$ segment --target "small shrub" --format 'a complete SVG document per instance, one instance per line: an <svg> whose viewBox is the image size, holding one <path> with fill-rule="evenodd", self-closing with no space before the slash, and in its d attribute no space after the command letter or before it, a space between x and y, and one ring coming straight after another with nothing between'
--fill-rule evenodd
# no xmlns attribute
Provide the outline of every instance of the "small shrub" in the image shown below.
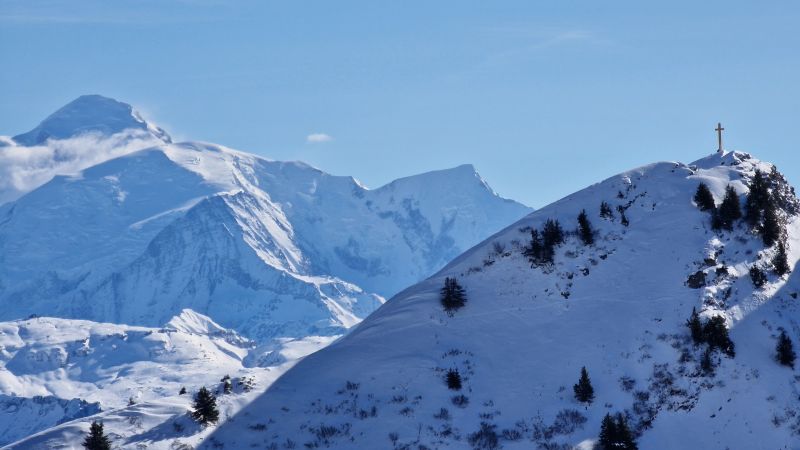
<svg viewBox="0 0 800 450"><path fill-rule="evenodd" d="M468 441L474 449L483 450L492 450L500 448L499 437L496 431L496 425L483 422L481 422L479 431L472 433L468 436Z"/></svg>
<svg viewBox="0 0 800 450"><path fill-rule="evenodd" d="M452 404L460 408L464 408L468 406L469 404L469 398L462 394L454 396L451 399Z"/></svg>
<svg viewBox="0 0 800 450"><path fill-rule="evenodd" d="M796 357L796 353L793 349L793 345L791 340L786 333L785 330L781 330L776 347L776 360L781 364L793 368Z"/></svg>

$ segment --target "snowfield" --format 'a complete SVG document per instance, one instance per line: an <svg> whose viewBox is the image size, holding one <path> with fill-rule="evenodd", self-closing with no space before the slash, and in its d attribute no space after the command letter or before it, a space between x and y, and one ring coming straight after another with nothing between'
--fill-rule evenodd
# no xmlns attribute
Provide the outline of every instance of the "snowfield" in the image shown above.
<svg viewBox="0 0 800 450"><path fill-rule="evenodd" d="M207 438L200 448L548 448L592 448L605 413L625 413L642 449L800 449L800 401L797 372L774 361L776 338L782 328L796 344L800 341L796 274L778 277L769 272L766 285L756 289L747 273L754 263L767 269L775 248L765 249L760 237L739 222L731 232L711 230L709 213L699 211L692 199L700 181L707 183L719 203L728 183L743 195L757 167L769 174L771 166L742 153L715 154L688 165L674 162L657 163L620 174L538 210L460 256L434 276L399 293L339 341L301 361L258 398ZM573 234L557 249L552 267L533 267L523 253L532 227L540 229L547 219L558 219L567 232L577 227L576 216L585 208L595 229L595 245L586 246ZM713 375L700 368L704 345L693 345L686 323L694 307L705 317L723 315L737 350L734 359L715 351ZM467 305L450 315L443 311L439 292L446 277L455 277L467 292ZM794 198L786 211L790 267L797 261L800 233ZM590 405L576 402L572 389L585 365L596 393ZM443 378L450 369L458 370L464 382L461 391L449 390ZM612 206L614 218L598 217L603 200ZM706 280L694 289L687 280L700 271ZM624 226L620 206L629 224Z"/></svg>

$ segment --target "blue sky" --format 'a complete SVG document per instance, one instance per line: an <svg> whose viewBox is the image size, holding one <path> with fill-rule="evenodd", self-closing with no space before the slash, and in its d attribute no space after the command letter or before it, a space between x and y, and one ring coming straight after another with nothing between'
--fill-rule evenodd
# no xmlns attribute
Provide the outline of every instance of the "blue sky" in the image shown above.
<svg viewBox="0 0 800 450"><path fill-rule="evenodd" d="M777 164L796 186L800 181L800 168L795 137L800 111L800 2L677 1L658 2L536 1L386 1L336 2L332 1L108 0L0 0L0 134L13 135L30 129L51 112L81 94L98 93L131 103L178 138L211 141L274 158L304 160L334 174L353 175L374 188L397 177L470 162L500 194L538 207L620 171L658 160L691 161L716 150L715 122L724 122L727 148L744 150Z"/></svg>

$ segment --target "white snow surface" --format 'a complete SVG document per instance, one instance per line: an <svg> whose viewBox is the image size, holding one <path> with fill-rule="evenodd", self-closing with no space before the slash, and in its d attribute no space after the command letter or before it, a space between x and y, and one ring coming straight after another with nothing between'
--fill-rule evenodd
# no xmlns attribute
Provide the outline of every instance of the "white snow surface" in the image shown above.
<svg viewBox="0 0 800 450"><path fill-rule="evenodd" d="M399 293L340 340L301 361L258 398L208 436L199 448L499 448L469 441L484 423L498 434L498 445L506 449L553 448L591 448L605 413L627 412L632 426L644 425L637 443L641 449L800 449L800 396L797 372L774 361L774 351L779 330L784 328L797 347L800 342L799 279L795 271L781 278L769 272L767 285L754 289L747 271L754 263L766 268L775 249L765 249L760 238L741 223L731 232L711 231L709 214L698 210L692 199L699 182L707 182L719 203L728 183L743 195L756 167L769 172L771 166L741 152L711 155L692 164L662 162L631 170L564 198L515 223L459 257L434 276ZM584 208L596 230L596 244L585 247L574 234L558 248L553 268L532 268L521 249L529 240L529 227L540 228L547 218L557 219L570 231ZM715 354L715 375L704 375L698 366L703 349L692 344L685 323L694 307L705 317L724 315L736 346L735 358ZM467 291L467 305L450 316L440 306L439 293L445 277L456 277ZM587 368L597 397L588 407L575 401L572 391L583 365ZM796 215L789 215L787 227L790 267L800 258L800 224ZM613 221L599 218L600 201L625 207L630 226L624 226L616 209ZM448 369L457 369L464 379L461 392L448 390L443 377ZM700 271L706 274L706 285L695 289L686 286L688 277ZM459 394L468 399L459 406L452 399Z"/></svg>
<svg viewBox="0 0 800 450"><path fill-rule="evenodd" d="M0 424L0 444L7 443L71 420L89 416L130 418L139 415L137 420L116 431L117 437L132 436L157 426L152 420L170 412L170 419L181 417L187 409L188 397L201 386L216 388L225 375L231 376L239 398L229 409L260 392L297 360L329 343L334 338L310 336L301 340L275 343L269 348L257 348L253 342L230 330L224 329L207 317L190 310L184 310L160 329L46 317L0 323ZM189 395L179 396L181 387L187 388ZM143 437L130 437L141 440L154 439ZM56 448L43 444L40 448Z"/></svg>

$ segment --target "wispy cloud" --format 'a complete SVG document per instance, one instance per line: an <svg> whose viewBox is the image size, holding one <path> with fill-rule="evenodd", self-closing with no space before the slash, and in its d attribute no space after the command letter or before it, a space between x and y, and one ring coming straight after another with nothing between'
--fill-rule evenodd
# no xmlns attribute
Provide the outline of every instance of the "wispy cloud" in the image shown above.
<svg viewBox="0 0 800 450"><path fill-rule="evenodd" d="M306 136L306 143L324 143L328 142L333 141L333 137L327 134L323 133L314 133Z"/></svg>
<svg viewBox="0 0 800 450"><path fill-rule="evenodd" d="M57 175L72 175L86 168L114 158L163 143L144 131L138 130L130 130L110 136L105 136L98 134L84 134L77 137L61 140L49 140L43 145L26 147L17 145L9 138L0 135L0 204L11 201L44 184Z"/></svg>

